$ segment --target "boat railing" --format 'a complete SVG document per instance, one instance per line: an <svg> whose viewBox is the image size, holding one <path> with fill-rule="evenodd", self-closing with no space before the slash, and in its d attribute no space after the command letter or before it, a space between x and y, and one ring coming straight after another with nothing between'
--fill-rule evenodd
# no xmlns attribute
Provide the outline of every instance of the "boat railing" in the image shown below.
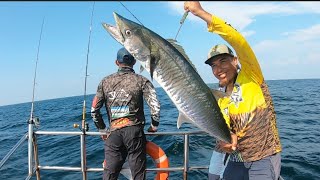
<svg viewBox="0 0 320 180"><path fill-rule="evenodd" d="M38 180L40 180L40 170L53 170L76 171L82 171L83 180L87 180L87 172L96 172L103 171L103 168L95 167L87 167L86 160L86 148L85 143L87 135L100 136L105 134L98 132L91 132L87 131L85 132L81 131L77 132L69 131L33 131L34 133L32 138L29 138L28 132L7 155L1 162L4 163L9 157L17 148L24 140L29 139L29 144L31 143L33 144L28 146L34 148L28 148L29 162L29 173L26 179L30 179L35 174ZM63 135L80 136L81 160L81 167L59 166L44 166L39 164L38 148L37 141L37 135ZM182 171L184 180L188 180L188 172L195 170L204 170L208 169L208 165L202 166L189 166L189 141L190 135L200 135L206 133L202 131L180 131L178 132L157 132L153 133L145 132L146 136L153 136L178 135L183 136L184 140L184 155L183 166L172 167L164 168L147 168L146 171ZM122 171L128 171L130 168L123 168Z"/></svg>

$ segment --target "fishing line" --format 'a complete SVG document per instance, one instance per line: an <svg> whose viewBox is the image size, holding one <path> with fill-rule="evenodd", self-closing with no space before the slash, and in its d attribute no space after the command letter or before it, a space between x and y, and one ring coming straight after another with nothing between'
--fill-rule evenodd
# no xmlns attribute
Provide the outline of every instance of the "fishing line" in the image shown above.
<svg viewBox="0 0 320 180"><path fill-rule="evenodd" d="M184 22L186 19L188 15L189 11L186 11L180 21L180 26L176 35L174 39L175 41L177 37L183 24L184 24ZM120 1L119 1L122 6L137 20L142 26L144 26L134 14Z"/></svg>
<svg viewBox="0 0 320 180"><path fill-rule="evenodd" d="M84 93L83 108L82 125L82 129L84 133L87 129L88 131L88 127L85 123L86 117L86 89L87 85L88 69L88 64L90 48L91 36L92 28L93 16L95 3L94 1L91 15L91 21L90 23L88 43L87 49L86 62L85 81L84 88Z"/></svg>
<svg viewBox="0 0 320 180"><path fill-rule="evenodd" d="M144 26L139 20L135 15L134 17L134 15L124 4L120 1L119 1L122 6L127 10L128 10L128 11L139 23L143 26Z"/></svg>
<svg viewBox="0 0 320 180"><path fill-rule="evenodd" d="M176 40L176 38L185 20L186 19L189 12L190 11L186 11L180 21L180 26L177 33L175 39L173 40ZM142 26L144 26L138 19L123 3L120 2L122 1L119 1L122 6L138 21ZM167 52L170 57L172 55L168 52L167 51L166 49L162 48L160 44L155 41L153 42L155 43L162 49L166 52Z"/></svg>

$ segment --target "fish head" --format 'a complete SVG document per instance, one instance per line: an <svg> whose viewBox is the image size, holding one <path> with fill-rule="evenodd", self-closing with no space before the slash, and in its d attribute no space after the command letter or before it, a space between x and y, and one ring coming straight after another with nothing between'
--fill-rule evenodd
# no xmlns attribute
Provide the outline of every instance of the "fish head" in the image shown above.
<svg viewBox="0 0 320 180"><path fill-rule="evenodd" d="M141 25L125 18L114 12L114 18L117 26L113 26L105 23L102 23L103 26L112 37L126 48L128 52L134 56L136 60L137 60L143 63L150 59L151 53L150 48L148 48L148 43L149 41L144 40L145 36L142 34L145 32L143 32L145 28Z"/></svg>

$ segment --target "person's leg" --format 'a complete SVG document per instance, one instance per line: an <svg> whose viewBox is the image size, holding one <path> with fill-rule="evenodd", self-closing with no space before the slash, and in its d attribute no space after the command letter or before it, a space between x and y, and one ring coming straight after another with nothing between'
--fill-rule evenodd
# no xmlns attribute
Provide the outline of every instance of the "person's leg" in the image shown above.
<svg viewBox="0 0 320 180"><path fill-rule="evenodd" d="M242 162L238 162L230 161L228 162L223 174L223 180L248 180L248 172L249 168L244 166L246 165Z"/></svg>
<svg viewBox="0 0 320 180"><path fill-rule="evenodd" d="M212 174L209 172L208 175L208 180L220 180L220 175Z"/></svg>
<svg viewBox="0 0 320 180"><path fill-rule="evenodd" d="M133 126L124 128L125 129L124 136L124 141L126 148L127 146L128 154L128 160L133 179L136 180L144 180L146 176L146 171L145 173L146 165L146 138L143 130L143 126L137 125Z"/></svg>
<svg viewBox="0 0 320 180"><path fill-rule="evenodd" d="M277 154L271 157L271 161L274 171L275 175L275 179L278 180L280 178L281 164L281 153L277 153Z"/></svg>
<svg viewBox="0 0 320 180"><path fill-rule="evenodd" d="M252 180L278 180L280 175L281 163L281 157L280 153L278 153L264 158L258 161L253 162L249 170L249 179Z"/></svg>
<svg viewBox="0 0 320 180"><path fill-rule="evenodd" d="M214 150L213 151L210 162L208 176L209 180L220 180L218 179L222 178L223 172L225 168L224 161L226 153L221 153Z"/></svg>
<svg viewBox="0 0 320 180"><path fill-rule="evenodd" d="M126 150L123 144L122 138L119 130L117 130L112 132L105 142L105 154L106 166L103 173L103 180L117 180L123 164L126 158Z"/></svg>

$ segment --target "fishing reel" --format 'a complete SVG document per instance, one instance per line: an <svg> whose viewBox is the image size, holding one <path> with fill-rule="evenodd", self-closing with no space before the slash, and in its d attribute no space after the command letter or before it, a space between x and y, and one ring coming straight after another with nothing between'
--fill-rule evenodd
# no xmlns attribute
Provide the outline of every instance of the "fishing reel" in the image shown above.
<svg viewBox="0 0 320 180"><path fill-rule="evenodd" d="M83 130L82 126L81 128L79 124L73 124L74 129L75 128L79 128L82 132ZM84 129L85 131L89 131L89 125L86 121Z"/></svg>
<svg viewBox="0 0 320 180"><path fill-rule="evenodd" d="M38 117L34 117L30 118L27 122L30 124L35 124L33 125L37 128L39 128L40 124L40 121Z"/></svg>

